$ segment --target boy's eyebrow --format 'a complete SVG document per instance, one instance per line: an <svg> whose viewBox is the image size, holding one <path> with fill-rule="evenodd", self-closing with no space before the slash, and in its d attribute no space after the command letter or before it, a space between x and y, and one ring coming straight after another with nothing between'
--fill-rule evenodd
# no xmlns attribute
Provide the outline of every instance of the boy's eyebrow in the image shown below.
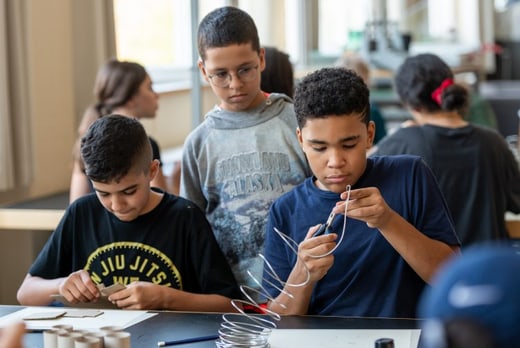
<svg viewBox="0 0 520 348"><path fill-rule="evenodd" d="M340 142L346 142L356 140L360 138L360 137L359 133L358 135L352 135L341 139Z"/></svg>
<svg viewBox="0 0 520 348"><path fill-rule="evenodd" d="M359 139L360 137L360 135L353 135L351 136L345 137L340 139L339 141L340 143L353 141ZM307 142L315 144L327 144L328 142L323 140L311 139L306 139Z"/></svg>
<svg viewBox="0 0 520 348"><path fill-rule="evenodd" d="M134 189L138 186L137 184L133 184L121 190L117 191L118 193L128 191ZM94 186L94 190L100 193L102 193L107 194L112 192L107 192L99 189Z"/></svg>
<svg viewBox="0 0 520 348"><path fill-rule="evenodd" d="M225 71L234 70L238 70L247 66L253 65L256 63L253 61L249 61L251 62L245 62L240 64L232 69L230 69L227 67L213 67L210 69L205 65L204 66L209 72L209 70L214 71Z"/></svg>

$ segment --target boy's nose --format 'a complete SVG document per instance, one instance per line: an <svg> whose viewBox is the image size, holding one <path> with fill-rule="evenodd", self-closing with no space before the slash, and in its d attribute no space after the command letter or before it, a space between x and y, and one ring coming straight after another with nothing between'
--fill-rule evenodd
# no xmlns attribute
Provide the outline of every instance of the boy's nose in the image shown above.
<svg viewBox="0 0 520 348"><path fill-rule="evenodd" d="M332 149L330 154L328 158L328 166L331 167L339 167L345 164L346 161L342 155L341 151L336 150Z"/></svg>
<svg viewBox="0 0 520 348"><path fill-rule="evenodd" d="M119 212L124 205L124 199L115 195L111 200L111 207L114 212Z"/></svg>
<svg viewBox="0 0 520 348"><path fill-rule="evenodd" d="M231 74L230 72L229 77L229 86L227 87L232 88L239 87L242 85L242 81L240 79L236 74Z"/></svg>

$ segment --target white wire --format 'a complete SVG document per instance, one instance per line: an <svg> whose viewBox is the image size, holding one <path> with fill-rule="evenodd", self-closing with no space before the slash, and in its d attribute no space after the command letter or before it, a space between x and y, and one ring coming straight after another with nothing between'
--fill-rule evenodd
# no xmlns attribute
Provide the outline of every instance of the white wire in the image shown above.
<svg viewBox="0 0 520 348"><path fill-rule="evenodd" d="M222 314L223 322L219 331L219 338L216 342L217 348L235 348L239 347L258 348L265 348L269 347L268 339L272 330L278 327L276 323L281 319L280 315L274 311L261 307L254 299L252 293L257 295L264 296L269 302L276 303L283 308L287 308L285 304L277 302L268 292L260 281L248 270L248 274L259 287L259 289L243 285L239 286L246 299L234 299L230 301L238 313L232 313ZM263 254L258 255L263 259L265 273L271 277L273 281L263 278L263 281L293 299L295 298L291 293L285 290L287 286L294 287L301 287L307 285L310 280L310 272L304 261L302 262L306 272L306 279L302 282L295 285L281 279ZM333 249L326 253L321 255L315 255L307 254L313 258L319 258L327 256L333 253L343 241L346 229L347 214L350 197L351 185L346 185L347 197L345 201L345 206L343 226L340 238ZM295 254L299 259L298 249L298 245L295 241L275 227L274 230L283 241ZM254 307L266 314L267 318L255 314L247 313L243 310L243 305L249 305Z"/></svg>
<svg viewBox="0 0 520 348"><path fill-rule="evenodd" d="M334 247L334 248L327 252L323 254L319 255L313 255L309 253L307 253L307 255L313 258L321 258L327 256L331 254L339 247L342 242L343 241L346 229L347 215L349 201L350 199L351 185L347 185L346 187L347 197L345 200L345 206L343 223L342 232L339 240Z"/></svg>

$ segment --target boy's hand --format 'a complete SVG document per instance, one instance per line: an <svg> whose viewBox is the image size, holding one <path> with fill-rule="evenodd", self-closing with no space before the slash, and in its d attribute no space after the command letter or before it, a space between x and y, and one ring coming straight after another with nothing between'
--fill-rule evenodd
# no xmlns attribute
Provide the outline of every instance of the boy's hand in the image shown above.
<svg viewBox="0 0 520 348"><path fill-rule="evenodd" d="M110 295L108 299L110 301L118 307L124 309L134 309L138 310L151 309L162 309L162 304L161 291L164 286L151 283L151 282L137 281L126 285L126 288Z"/></svg>
<svg viewBox="0 0 520 348"><path fill-rule="evenodd" d="M350 199L348 203L347 216L353 218L364 221L371 228L383 228L390 219L393 212L393 210L389 207L378 189L374 187L370 187L353 190L350 191ZM336 207L332 210L337 214L345 214L345 200L337 203ZM341 195L341 199L346 199L348 193L344 192Z"/></svg>
<svg viewBox="0 0 520 348"><path fill-rule="evenodd" d="M299 272L305 272L306 267L310 273L310 282L314 284L315 283L325 276L325 275L332 266L334 261L334 257L332 254L325 256L320 256L326 254L335 247L337 235L333 233L316 237L312 237L319 227L321 225L317 225L310 228L304 240L299 244L298 251L298 261L295 267Z"/></svg>
<svg viewBox="0 0 520 348"><path fill-rule="evenodd" d="M90 275L87 271L83 270L79 270L70 274L69 276L62 281L59 287L59 292L68 302L72 303L85 302L89 302L97 300L100 296L99 290L93 281L91 280Z"/></svg>

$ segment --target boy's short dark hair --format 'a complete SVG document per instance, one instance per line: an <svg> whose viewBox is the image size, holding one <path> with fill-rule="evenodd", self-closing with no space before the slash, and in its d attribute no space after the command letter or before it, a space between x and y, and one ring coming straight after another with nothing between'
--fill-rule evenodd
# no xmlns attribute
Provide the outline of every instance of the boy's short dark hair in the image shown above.
<svg viewBox="0 0 520 348"><path fill-rule="evenodd" d="M297 84L294 97L294 104L298 125L300 129L305 126L307 119L321 118L325 118L331 115L340 115L361 114L363 122L368 125L370 120L369 109L369 90L362 78L353 71L339 67L333 68L322 68L307 75Z"/></svg>
<svg viewBox="0 0 520 348"><path fill-rule="evenodd" d="M86 134L81 140L81 153L85 166L85 174L92 180L97 182L108 183L114 181L118 182L134 168L142 169L146 174L149 169L152 158L152 151L150 142L145 130L141 123L137 120L132 118L119 115L109 115L96 120L89 128Z"/></svg>
<svg viewBox="0 0 520 348"><path fill-rule="evenodd" d="M230 6L218 8L207 14L202 20L199 25L197 34L198 40L198 49L200 57L204 61L206 58L206 53L207 49L219 47L224 47L235 44L246 44L251 43L253 50L260 52L260 43L257 28L251 16L243 10Z"/></svg>

